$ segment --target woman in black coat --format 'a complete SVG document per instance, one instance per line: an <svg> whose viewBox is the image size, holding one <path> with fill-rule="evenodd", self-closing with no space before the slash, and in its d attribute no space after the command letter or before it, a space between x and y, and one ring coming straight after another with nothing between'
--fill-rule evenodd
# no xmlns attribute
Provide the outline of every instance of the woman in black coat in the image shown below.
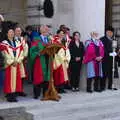
<svg viewBox="0 0 120 120"><path fill-rule="evenodd" d="M69 46L71 56L70 65L69 64L70 70L70 83L73 91L79 91L79 86L80 76L80 72L83 58L84 52L84 46L82 42L80 40L80 33L78 32L74 32L73 34L73 38Z"/></svg>

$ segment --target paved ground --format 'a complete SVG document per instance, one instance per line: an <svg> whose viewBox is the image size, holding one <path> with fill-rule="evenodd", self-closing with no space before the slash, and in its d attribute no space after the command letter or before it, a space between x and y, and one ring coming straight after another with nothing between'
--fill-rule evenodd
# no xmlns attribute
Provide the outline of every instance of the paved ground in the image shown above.
<svg viewBox="0 0 120 120"><path fill-rule="evenodd" d="M34 120L120 120L120 90L114 91L107 90L107 91L101 93L97 93L95 92L91 94L82 91L78 92L74 92L68 91L68 93L66 94L62 94L62 99L58 102L50 101L46 101L34 100L32 97L32 91L29 91L29 96L25 98L20 97L18 98L19 102L17 103L9 103L3 100L0 101L0 109L18 107L25 107L27 112L32 113L34 116Z"/></svg>

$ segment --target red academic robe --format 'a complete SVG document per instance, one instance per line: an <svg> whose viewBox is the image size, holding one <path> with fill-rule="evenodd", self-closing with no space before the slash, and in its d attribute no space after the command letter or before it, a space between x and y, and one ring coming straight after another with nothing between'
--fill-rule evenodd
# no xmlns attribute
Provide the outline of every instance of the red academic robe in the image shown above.
<svg viewBox="0 0 120 120"><path fill-rule="evenodd" d="M68 73L67 72L68 66L70 59L70 54L69 49L63 46L58 52L59 53L56 53L54 58L53 65L53 77L55 86L58 86L64 84L68 82ZM59 38L60 37L56 36L54 37L54 41L52 42L60 44Z"/></svg>
<svg viewBox="0 0 120 120"><path fill-rule="evenodd" d="M20 41L16 40L17 45L20 45L18 46L22 45L23 47L23 51L24 59L20 66L21 66L21 70L22 68L21 73L21 77L26 79L27 81L28 77L28 73L26 69L26 59L28 55L28 45L24 38L22 37L21 36Z"/></svg>
<svg viewBox="0 0 120 120"><path fill-rule="evenodd" d="M22 84L21 75L21 71L20 64L24 58L23 51L23 47L22 45L18 46L15 47L15 48L10 45L9 44L6 40L4 41L2 41L4 42L0 44L0 47L5 58L5 72L4 87L4 93L8 94L10 93L19 92L23 92ZM15 66L11 65L15 62L17 62L17 65ZM16 55L15 57L13 51L17 52L16 53Z"/></svg>

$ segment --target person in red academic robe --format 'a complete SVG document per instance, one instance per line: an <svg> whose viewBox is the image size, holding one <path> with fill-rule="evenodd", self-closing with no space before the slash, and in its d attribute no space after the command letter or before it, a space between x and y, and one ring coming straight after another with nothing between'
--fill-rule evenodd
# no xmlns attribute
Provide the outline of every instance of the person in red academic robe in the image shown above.
<svg viewBox="0 0 120 120"><path fill-rule="evenodd" d="M15 38L14 36L15 41L18 45L22 45L24 49L23 50L24 55L23 53L24 57L23 63L22 61L20 65L22 70L21 71L21 76L24 83L24 80L28 79L27 78L28 72L27 74L26 65L28 53L28 45L25 39L25 38L22 37L22 30L18 25L17 28L16 26L14 30L15 32ZM23 97L27 96L27 94L23 92L21 93L15 93L19 96L23 96Z"/></svg>
<svg viewBox="0 0 120 120"><path fill-rule="evenodd" d="M69 80L68 75L68 71L67 71L70 59L70 54L69 50L66 46L66 41L64 39L64 35L65 35L63 30L58 30L57 33L56 37L55 35L54 43L63 44L63 46L55 55L53 65L53 71L54 69L53 74L54 81L56 88L57 86L58 92L62 93L66 92L64 90L64 86L68 81Z"/></svg>
<svg viewBox="0 0 120 120"><path fill-rule="evenodd" d="M17 45L14 39L14 33L13 29L9 28L7 34L7 39L3 41L0 45L0 48L5 59L5 71L4 88L4 92L6 95L7 101L10 102L17 102L17 100L15 94L17 92L23 92L21 76L21 70L20 65L24 58L23 51L23 46L21 45Z"/></svg>

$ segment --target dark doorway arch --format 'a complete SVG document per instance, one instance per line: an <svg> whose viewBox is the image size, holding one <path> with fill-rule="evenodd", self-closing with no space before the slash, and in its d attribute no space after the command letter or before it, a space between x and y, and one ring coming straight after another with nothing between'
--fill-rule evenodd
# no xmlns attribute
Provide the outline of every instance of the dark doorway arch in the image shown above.
<svg viewBox="0 0 120 120"><path fill-rule="evenodd" d="M112 0L105 0L105 28L109 27L107 26L112 26Z"/></svg>

